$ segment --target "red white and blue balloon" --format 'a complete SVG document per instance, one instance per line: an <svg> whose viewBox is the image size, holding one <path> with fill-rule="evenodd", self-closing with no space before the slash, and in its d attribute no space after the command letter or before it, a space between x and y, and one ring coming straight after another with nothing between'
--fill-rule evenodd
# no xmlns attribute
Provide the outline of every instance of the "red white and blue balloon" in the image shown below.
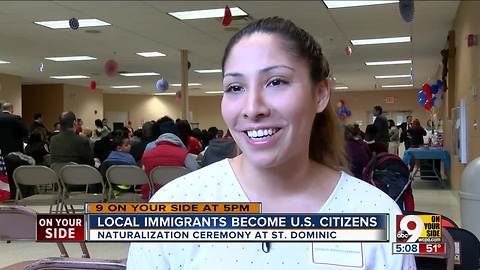
<svg viewBox="0 0 480 270"><path fill-rule="evenodd" d="M419 90L418 95L418 101L419 105L423 106L426 110L430 111L434 107L438 108L444 103L445 95L445 88L444 84L442 80L438 80L435 82L430 84L428 83L424 83L421 90Z"/></svg>

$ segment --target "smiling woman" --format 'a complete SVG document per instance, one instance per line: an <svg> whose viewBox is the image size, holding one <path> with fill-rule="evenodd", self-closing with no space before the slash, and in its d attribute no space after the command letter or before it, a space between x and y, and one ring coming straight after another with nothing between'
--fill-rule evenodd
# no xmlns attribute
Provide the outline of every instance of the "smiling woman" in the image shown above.
<svg viewBox="0 0 480 270"><path fill-rule="evenodd" d="M223 61L223 78L224 94L222 102L222 115L242 154L232 159L226 159L191 173L166 185L154 195L152 202L262 202L262 212L280 213L388 213L392 216L401 213L395 202L379 190L344 172L343 144L335 123L335 115L330 104L329 68L320 46L311 35L296 26L289 20L274 17L260 20L249 25L232 37L225 50ZM128 269L337 269L341 267L354 267L364 269L415 269L415 264L412 256L392 255L392 243L357 243L339 244L306 243L275 243L264 253L260 251L260 243L246 243L184 244L180 243L132 244L128 260ZM396 218L391 218L389 227L394 228ZM391 230L390 239L395 239L395 231Z"/></svg>

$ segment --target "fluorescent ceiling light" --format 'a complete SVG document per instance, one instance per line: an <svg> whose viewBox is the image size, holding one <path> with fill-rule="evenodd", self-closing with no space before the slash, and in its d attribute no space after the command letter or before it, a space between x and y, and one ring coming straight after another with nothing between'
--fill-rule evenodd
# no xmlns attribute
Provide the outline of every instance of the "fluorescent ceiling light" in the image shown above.
<svg viewBox="0 0 480 270"><path fill-rule="evenodd" d="M197 83L188 83L188 86L200 86L203 84ZM169 85L171 86L178 87L182 85L179 83L173 83Z"/></svg>
<svg viewBox="0 0 480 270"><path fill-rule="evenodd" d="M135 88L139 88L142 86L136 85L122 85L120 86L111 86L111 88L118 89L122 89Z"/></svg>
<svg viewBox="0 0 480 270"><path fill-rule="evenodd" d="M70 20L59 20L55 21L47 21L33 22L36 24L44 26L53 29L66 29L70 28L69 21ZM78 21L79 23L79 27L81 28L88 27L103 26L107 26L112 24L96 19L79 19Z"/></svg>
<svg viewBox="0 0 480 270"><path fill-rule="evenodd" d="M413 87L413 84L405 84L401 85L382 85L382 88L402 88Z"/></svg>
<svg viewBox="0 0 480 270"><path fill-rule="evenodd" d="M160 96L172 96L177 94L175 93L156 93L153 95Z"/></svg>
<svg viewBox="0 0 480 270"><path fill-rule="evenodd" d="M159 73L153 72L145 72L143 73L120 73L121 76L131 77L140 76L153 76L160 75Z"/></svg>
<svg viewBox="0 0 480 270"><path fill-rule="evenodd" d="M158 52L154 51L156 52L147 52L135 53L138 55L145 57L157 57L166 56L165 54Z"/></svg>
<svg viewBox="0 0 480 270"><path fill-rule="evenodd" d="M359 0L349 1L329 0L325 0L323 1L327 7L328 8L339 8L352 7L365 6L376 5L385 4L396 3L400 2L398 0L394 1L361 1Z"/></svg>
<svg viewBox="0 0 480 270"><path fill-rule="evenodd" d="M0 60L0 64L7 64L11 62L5 61Z"/></svg>
<svg viewBox="0 0 480 270"><path fill-rule="evenodd" d="M225 92L223 91L207 91L204 93L209 94L222 94Z"/></svg>
<svg viewBox="0 0 480 270"><path fill-rule="evenodd" d="M89 76L79 75L68 75L64 76L50 76L50 78L57 79L79 79L90 78Z"/></svg>
<svg viewBox="0 0 480 270"><path fill-rule="evenodd" d="M191 11L173 12L167 13L181 20L201 19L206 18L219 18L224 17L225 10L224 8L221 8L217 9L195 10ZM247 16L248 14L239 8L237 7L231 7L230 10L233 17L238 16Z"/></svg>
<svg viewBox="0 0 480 270"><path fill-rule="evenodd" d="M65 57L47 57L44 59L58 62L75 61L83 61L94 60L98 59L93 57L87 56L69 56Z"/></svg>
<svg viewBox="0 0 480 270"><path fill-rule="evenodd" d="M409 74L405 74L407 75L379 75L375 76L374 75L375 79L380 79L397 78L409 78L413 77Z"/></svg>
<svg viewBox="0 0 480 270"><path fill-rule="evenodd" d="M411 64L412 62L412 60L397 60L393 61L382 61L372 62L368 62L364 63L368 66L383 65L390 65L407 64Z"/></svg>
<svg viewBox="0 0 480 270"><path fill-rule="evenodd" d="M349 89L349 87L347 86L337 86L333 89L338 90L342 90Z"/></svg>
<svg viewBox="0 0 480 270"><path fill-rule="evenodd" d="M365 39L351 40L351 43L356 46L361 45L368 45L381 44L398 43L411 42L411 38L410 36L407 36L403 37L397 37L385 38Z"/></svg>
<svg viewBox="0 0 480 270"><path fill-rule="evenodd" d="M195 72L200 73L221 73L222 71L222 69L206 69L204 70L194 70Z"/></svg>

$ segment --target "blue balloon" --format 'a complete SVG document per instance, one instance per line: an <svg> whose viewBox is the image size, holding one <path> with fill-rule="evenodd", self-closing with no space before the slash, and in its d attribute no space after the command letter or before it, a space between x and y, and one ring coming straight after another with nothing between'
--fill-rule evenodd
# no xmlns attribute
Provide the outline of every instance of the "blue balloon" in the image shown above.
<svg viewBox="0 0 480 270"><path fill-rule="evenodd" d="M437 80L436 84L439 89L441 89L443 86L443 81L441 80Z"/></svg>
<svg viewBox="0 0 480 270"><path fill-rule="evenodd" d="M418 103L422 106L424 106L426 102L425 98L419 98Z"/></svg>
<svg viewBox="0 0 480 270"><path fill-rule="evenodd" d="M418 92L418 96L420 100L421 99L425 100L426 97L424 92L425 91L421 90Z"/></svg>
<svg viewBox="0 0 480 270"><path fill-rule="evenodd" d="M431 85L430 89L431 87L431 90L432 94L436 94L439 90L438 85L434 84L432 85Z"/></svg>
<svg viewBox="0 0 480 270"><path fill-rule="evenodd" d="M432 105L433 106L435 106L436 102L436 97L433 97L430 102Z"/></svg>
<svg viewBox="0 0 480 270"><path fill-rule="evenodd" d="M168 80L162 79L161 79L156 82L156 89L160 92L166 91L168 89L169 85L167 81Z"/></svg>

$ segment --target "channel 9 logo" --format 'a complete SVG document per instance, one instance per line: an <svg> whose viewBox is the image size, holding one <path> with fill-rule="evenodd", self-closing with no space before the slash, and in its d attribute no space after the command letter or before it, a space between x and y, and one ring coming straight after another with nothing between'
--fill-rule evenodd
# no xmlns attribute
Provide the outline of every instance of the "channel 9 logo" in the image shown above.
<svg viewBox="0 0 480 270"><path fill-rule="evenodd" d="M397 241L402 243L406 242L410 243L419 242L429 243L436 242L441 242L441 215L397 215L396 220L396 237Z"/></svg>

